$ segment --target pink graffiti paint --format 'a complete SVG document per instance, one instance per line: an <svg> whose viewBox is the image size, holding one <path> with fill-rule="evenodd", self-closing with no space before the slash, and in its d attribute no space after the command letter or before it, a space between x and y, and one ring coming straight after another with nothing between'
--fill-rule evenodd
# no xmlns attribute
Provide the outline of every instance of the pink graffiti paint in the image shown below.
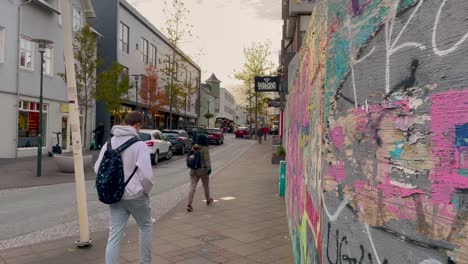
<svg viewBox="0 0 468 264"><path fill-rule="evenodd" d="M429 175L429 179L432 183L431 196L433 203L440 203L449 204L455 188L468 188L468 178L458 174L459 163L456 162L456 155L457 151L455 143L455 126L468 123L468 90L466 89L461 91L451 90L431 96L431 118L432 146L431 150L433 158L436 162L435 167Z"/></svg>
<svg viewBox="0 0 468 264"><path fill-rule="evenodd" d="M355 180L354 187L355 185L355 190L356 192L360 192L364 189L367 184L367 181L361 180L357 180L356 182Z"/></svg>
<svg viewBox="0 0 468 264"><path fill-rule="evenodd" d="M336 127L332 129L331 129L329 133L331 141L339 150L343 150L343 148L345 137L344 132L342 127Z"/></svg>
<svg viewBox="0 0 468 264"><path fill-rule="evenodd" d="M346 177L346 173L345 169L344 164L343 162L339 162L338 164L332 165L328 167L328 177L329 175L332 179L336 180L337 183L341 183Z"/></svg>

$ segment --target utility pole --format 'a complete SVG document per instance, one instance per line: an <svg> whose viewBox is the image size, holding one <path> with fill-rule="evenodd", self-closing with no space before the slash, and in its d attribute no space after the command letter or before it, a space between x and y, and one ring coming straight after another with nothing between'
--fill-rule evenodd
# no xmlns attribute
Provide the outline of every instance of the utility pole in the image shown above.
<svg viewBox="0 0 468 264"><path fill-rule="evenodd" d="M83 149L81 141L81 137L79 111L76 82L74 59L72 27L71 21L69 0L59 0L62 8L63 24L62 28L64 44L64 54L67 84L68 98L69 102L73 148L73 153L75 177L77 202L78 220L80 231L80 240L76 242L77 247L83 248L92 246L92 240L90 240L88 217L86 194L86 187L84 177L83 154Z"/></svg>

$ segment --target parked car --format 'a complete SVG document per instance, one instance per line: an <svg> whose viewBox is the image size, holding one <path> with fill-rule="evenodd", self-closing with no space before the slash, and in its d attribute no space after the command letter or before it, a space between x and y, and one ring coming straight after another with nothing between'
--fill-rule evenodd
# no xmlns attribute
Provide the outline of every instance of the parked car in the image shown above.
<svg viewBox="0 0 468 264"><path fill-rule="evenodd" d="M167 139L171 142L172 146L172 151L175 153L184 154L190 150L193 146L194 141L190 138L185 130L164 130L160 131L162 132L166 139Z"/></svg>
<svg viewBox="0 0 468 264"><path fill-rule="evenodd" d="M248 127L238 127L236 131L235 132L235 137L237 138L241 138L250 137L250 131Z"/></svg>
<svg viewBox="0 0 468 264"><path fill-rule="evenodd" d="M206 131L208 135L208 139L210 144L213 143L219 145L224 143L224 136L223 129L219 128L207 128Z"/></svg>
<svg viewBox="0 0 468 264"><path fill-rule="evenodd" d="M207 134L205 127L201 126L191 126L186 128L187 130L188 135L195 143L196 141L196 139L199 134Z"/></svg>
<svg viewBox="0 0 468 264"><path fill-rule="evenodd" d="M172 158L173 154L171 147L172 145L170 141L158 130L140 130L139 133L140 137L146 144L150 150L151 160L152 165L156 165L160 158L164 158L168 160Z"/></svg>

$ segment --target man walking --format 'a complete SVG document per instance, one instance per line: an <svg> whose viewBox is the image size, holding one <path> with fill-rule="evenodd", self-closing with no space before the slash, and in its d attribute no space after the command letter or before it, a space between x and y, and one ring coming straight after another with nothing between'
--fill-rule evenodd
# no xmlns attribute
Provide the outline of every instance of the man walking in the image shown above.
<svg viewBox="0 0 468 264"><path fill-rule="evenodd" d="M104 137L105 131L104 125L101 121L93 132L95 133L96 137L96 147L101 150L103 142L102 144L102 142Z"/></svg>
<svg viewBox="0 0 468 264"><path fill-rule="evenodd" d="M264 140L266 143L268 132L269 132L268 129L269 131L268 127L265 126L263 129Z"/></svg>
<svg viewBox="0 0 468 264"><path fill-rule="evenodd" d="M142 123L143 117L140 112L134 111L127 114L124 120L125 126L113 126L112 131L113 137L103 146L98 159L95 165L95 170L97 174L104 155L109 145L111 149L118 150L121 145L126 149L121 152L121 156L125 181L126 182L125 191L121 200L115 203L109 205L110 209L110 221L109 236L106 251L106 264L119 264L120 246L130 214L134 218L139 228L140 264L147 264L151 262L152 225L150 201L149 195L153 185L152 180L152 170L149 152L147 146L142 140L128 146L128 142L137 137Z"/></svg>
<svg viewBox="0 0 468 264"><path fill-rule="evenodd" d="M263 128L259 127L257 130L257 135L258 143L261 144L262 144Z"/></svg>

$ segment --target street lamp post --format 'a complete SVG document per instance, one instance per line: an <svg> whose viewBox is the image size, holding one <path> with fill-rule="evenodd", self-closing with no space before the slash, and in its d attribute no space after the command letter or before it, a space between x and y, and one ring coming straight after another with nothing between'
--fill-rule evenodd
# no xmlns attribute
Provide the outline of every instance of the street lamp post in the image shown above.
<svg viewBox="0 0 468 264"><path fill-rule="evenodd" d="M51 45L53 42L49 40L43 39L34 39L33 42L38 43L38 51L39 51L41 55L40 72L40 101L39 106L40 104L39 115L39 122L38 143L37 166L37 177L40 177L42 173L42 158L43 136L43 80L44 54L45 50L47 47L47 45Z"/></svg>

